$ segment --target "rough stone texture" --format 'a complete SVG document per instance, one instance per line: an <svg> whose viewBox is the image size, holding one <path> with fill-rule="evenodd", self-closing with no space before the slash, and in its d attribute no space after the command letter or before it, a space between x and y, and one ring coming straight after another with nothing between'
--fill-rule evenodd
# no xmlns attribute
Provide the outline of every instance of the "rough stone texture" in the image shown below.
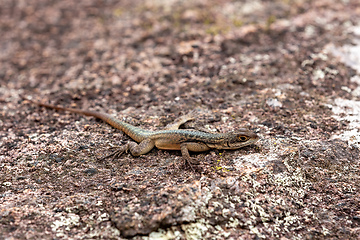
<svg viewBox="0 0 360 240"><path fill-rule="evenodd" d="M360 167L358 143L353 145L330 137L347 129L350 123L334 117L330 106L334 99L360 100L351 92L359 86L352 78L359 73L345 65L327 51L328 47L352 43L354 35L349 29L359 23L360 6L358 1L303 0L291 1L119 1L106 0L68 1L34 0L20 1L2 0L0 6L0 239L119 239L123 238L206 239L360 239ZM160 129L177 117L194 109L200 113L195 122L188 123L185 127L223 132L246 126L262 137L256 145L233 151L213 151L191 155L202 163L192 169L182 160L179 152L153 149L149 154L136 158L126 154L114 160L100 158L112 152L107 148L127 142L128 138L119 131L95 119L33 106L20 96L59 105L105 111L138 126L149 129Z"/></svg>

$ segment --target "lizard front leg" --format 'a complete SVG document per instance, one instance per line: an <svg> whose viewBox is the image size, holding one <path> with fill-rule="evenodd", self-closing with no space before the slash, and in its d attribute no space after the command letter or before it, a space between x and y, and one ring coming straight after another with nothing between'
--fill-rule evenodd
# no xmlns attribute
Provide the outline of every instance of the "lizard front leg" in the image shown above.
<svg viewBox="0 0 360 240"><path fill-rule="evenodd" d="M189 151L197 152L201 152L210 150L210 149L206 144L199 142L200 143L194 142L185 142L180 144L180 148L183 158L189 162L190 163L196 164L200 163L196 160L190 157Z"/></svg>

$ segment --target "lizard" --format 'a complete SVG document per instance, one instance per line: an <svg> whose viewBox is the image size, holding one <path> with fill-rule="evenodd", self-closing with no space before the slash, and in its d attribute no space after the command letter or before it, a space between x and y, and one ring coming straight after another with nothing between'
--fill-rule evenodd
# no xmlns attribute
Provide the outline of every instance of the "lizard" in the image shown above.
<svg viewBox="0 0 360 240"><path fill-rule="evenodd" d="M101 112L58 106L26 99L28 101L37 105L48 108L62 111L66 111L82 115L94 117L100 119L115 128L120 130L134 140L116 148L119 150L108 156L120 157L125 152L130 151L131 155L136 156L144 155L150 151L155 147L164 150L180 150L183 158L190 163L191 162L198 162L191 159L189 152L202 152L214 149L230 149L235 150L255 143L259 138L257 134L244 128L241 128L234 132L220 133L212 133L200 131L192 129L178 129L183 124L194 119L194 113L192 112L177 119L174 123L169 125L163 130L152 131L143 129L117 119L108 114Z"/></svg>

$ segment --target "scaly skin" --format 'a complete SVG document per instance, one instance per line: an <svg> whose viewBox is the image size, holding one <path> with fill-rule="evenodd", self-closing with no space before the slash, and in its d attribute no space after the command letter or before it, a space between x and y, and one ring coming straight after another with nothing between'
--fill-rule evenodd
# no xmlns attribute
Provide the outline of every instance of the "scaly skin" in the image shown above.
<svg viewBox="0 0 360 240"><path fill-rule="evenodd" d="M180 125L195 118L192 113L191 113L180 118L173 124L169 125L165 130L153 131L142 129L121 121L105 113L91 111L71 108L67 108L48 104L30 101L33 103L45 107L58 110L71 112L87 116L91 116L100 119L114 127L122 131L138 143L130 142L120 147L112 156L116 157L120 156L125 151L130 151L133 156L139 156L147 153L154 147L166 150L181 150L183 158L191 162L192 162L188 151L199 152L206 151L212 149L237 149L254 143L259 139L256 134L246 129L240 129L236 132L222 133L209 133L195 130L185 129L178 129Z"/></svg>

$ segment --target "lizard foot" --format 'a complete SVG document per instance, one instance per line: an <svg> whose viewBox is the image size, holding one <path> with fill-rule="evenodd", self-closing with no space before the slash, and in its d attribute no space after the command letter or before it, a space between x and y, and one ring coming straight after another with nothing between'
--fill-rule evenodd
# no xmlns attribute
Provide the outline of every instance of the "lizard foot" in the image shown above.
<svg viewBox="0 0 360 240"><path fill-rule="evenodd" d="M179 166L178 165L179 169L184 169L182 168L186 165L190 166L190 167L193 172L197 172L196 171L197 166L200 164L200 161L194 158L188 157L190 158L184 157L183 158L182 162Z"/></svg>
<svg viewBox="0 0 360 240"><path fill-rule="evenodd" d="M99 159L101 160L108 159L106 158L111 158L112 162L113 161L117 158L121 156L124 152L127 152L128 148L128 144L126 144L122 146L110 147L109 150L115 150L115 151Z"/></svg>

